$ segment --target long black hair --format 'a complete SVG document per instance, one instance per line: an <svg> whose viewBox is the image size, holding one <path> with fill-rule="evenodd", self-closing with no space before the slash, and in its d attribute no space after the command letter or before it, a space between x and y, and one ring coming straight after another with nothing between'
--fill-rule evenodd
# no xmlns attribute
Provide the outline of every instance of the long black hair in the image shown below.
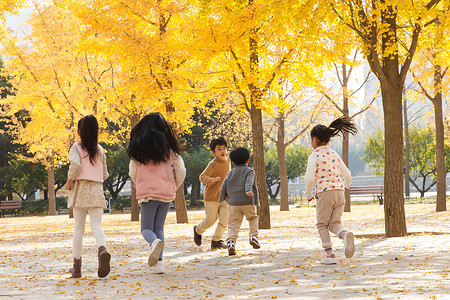
<svg viewBox="0 0 450 300"><path fill-rule="evenodd" d="M340 133L346 132L354 135L357 133L357 129L354 123L351 118L347 117L340 117L332 122L328 127L324 125L317 125L310 131L311 137L315 137L322 143L328 143L331 137L338 135Z"/></svg>
<svg viewBox="0 0 450 300"><path fill-rule="evenodd" d="M87 115L78 121L78 130L81 140L81 147L88 152L90 162L93 164L96 156L99 150L98 147L98 139L99 127L98 122L95 116L91 115Z"/></svg>
<svg viewBox="0 0 450 300"><path fill-rule="evenodd" d="M177 136L172 127L164 118L160 113L150 113L142 118L131 131L129 144L127 150L128 156L140 163L145 164L150 162L155 163L164 162L169 159L172 151L177 154L181 154L181 148Z"/></svg>

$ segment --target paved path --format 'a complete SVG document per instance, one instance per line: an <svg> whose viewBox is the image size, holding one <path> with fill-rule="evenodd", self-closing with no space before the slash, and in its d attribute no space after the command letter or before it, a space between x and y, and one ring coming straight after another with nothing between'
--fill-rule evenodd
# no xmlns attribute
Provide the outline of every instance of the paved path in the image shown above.
<svg viewBox="0 0 450 300"><path fill-rule="evenodd" d="M192 227L204 216L202 211L189 212L190 224L175 224L174 212L169 213L166 228L166 274L154 274L146 264L149 247L140 235L138 222L129 222L129 214L105 215L103 225L107 237L108 249L112 254L112 270L109 276L103 279L97 278L96 271L97 262L93 236L88 228L83 247L83 278L70 280L68 271L71 261L71 242L73 223L67 216L4 218L0 219L0 299L18 298L29 299L129 299L308 299L450 299L450 258L448 254L450 246L450 212L435 213L433 205L416 204L406 206L408 232L434 232L433 234L419 233L400 238L386 239L375 234L384 233L383 207L375 205L354 206L351 213L344 213L343 221L358 237L356 242L357 250L353 259L345 259L342 250L342 240L332 237L339 263L334 266L322 266L318 262L323 253L315 226L315 208L294 208L287 212L276 212L277 207L272 208L272 229L260 231L261 250L254 250L247 242L248 227L245 220L237 244L237 256L229 257L226 250L210 251L209 246L212 228L204 234L204 245L197 247L192 241Z"/></svg>

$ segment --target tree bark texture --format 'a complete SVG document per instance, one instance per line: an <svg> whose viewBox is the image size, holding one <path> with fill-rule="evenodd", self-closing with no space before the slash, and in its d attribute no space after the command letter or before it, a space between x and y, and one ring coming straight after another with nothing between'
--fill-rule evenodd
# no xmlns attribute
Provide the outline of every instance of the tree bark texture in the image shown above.
<svg viewBox="0 0 450 300"><path fill-rule="evenodd" d="M384 184L385 197L384 204L386 237L394 237L405 236L407 232L405 217L403 189L403 141L402 118L402 90L400 87L388 89L382 86L383 105L384 115L385 143L385 161Z"/></svg>
<svg viewBox="0 0 450 300"><path fill-rule="evenodd" d="M263 134L262 113L261 109L257 109L252 102L251 116L252 130L253 153L254 155L254 167L256 175L256 180L258 188L259 198L260 202L260 206L258 210L259 218L259 229L271 229L270 220L270 212L268 196L267 189L264 159L264 139Z"/></svg>
<svg viewBox="0 0 450 300"><path fill-rule="evenodd" d="M437 187L436 212L446 211L446 183L445 160L445 148L444 141L445 137L444 132L443 116L442 99L442 73L441 66L435 65L434 83L435 95L433 103L434 105L436 136L436 175Z"/></svg>
<svg viewBox="0 0 450 300"><path fill-rule="evenodd" d="M348 101L349 103L348 86L347 88L348 83L348 79L346 70L346 66L347 65L343 64L343 116L348 118L349 114L349 106ZM346 132L343 133L342 148L342 159L346 166L349 167L349 134ZM344 207L344 212L350 212L351 210L350 194L347 189L345 192L345 199L346 199Z"/></svg>
<svg viewBox="0 0 450 300"><path fill-rule="evenodd" d="M139 206L138 202L136 198L136 191L135 187L134 182L131 182L131 221L139 221ZM132 115L130 119L131 130L137 124L139 120L139 116L137 115Z"/></svg>
<svg viewBox="0 0 450 300"><path fill-rule="evenodd" d="M286 160L286 156L285 149L286 151L286 146L284 142L285 136L285 121L284 116L281 112L280 114L283 115L277 118L278 127L277 140L276 144L278 157L279 170L280 182L280 211L289 211L288 181Z"/></svg>
<svg viewBox="0 0 450 300"><path fill-rule="evenodd" d="M49 203L48 214L51 215L56 215L56 198L54 182L54 159L53 155L49 158L48 175L48 193Z"/></svg>
<svg viewBox="0 0 450 300"><path fill-rule="evenodd" d="M410 187L409 189L410 183L410 151L409 130L409 123L407 110L408 106L407 103L407 99L404 99L403 105L404 123L405 149L404 174L404 178L405 194L408 198L410 195Z"/></svg>
<svg viewBox="0 0 450 300"><path fill-rule="evenodd" d="M187 210L184 191L184 183L177 189L176 193L176 197L174 202L175 206L177 224L184 223L189 223L188 219Z"/></svg>

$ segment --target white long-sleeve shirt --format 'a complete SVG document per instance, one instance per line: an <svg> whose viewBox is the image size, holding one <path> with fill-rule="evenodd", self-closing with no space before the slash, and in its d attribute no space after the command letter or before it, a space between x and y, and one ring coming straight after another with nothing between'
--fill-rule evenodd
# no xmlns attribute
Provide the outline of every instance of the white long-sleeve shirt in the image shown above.
<svg viewBox="0 0 450 300"><path fill-rule="evenodd" d="M313 192L313 188L315 185L316 194L322 192L330 190L342 190L350 188L351 178L351 173L338 154L333 150L327 146L320 146L315 149L308 158L308 162L305 177L305 187L306 197L308 200L314 198Z"/></svg>

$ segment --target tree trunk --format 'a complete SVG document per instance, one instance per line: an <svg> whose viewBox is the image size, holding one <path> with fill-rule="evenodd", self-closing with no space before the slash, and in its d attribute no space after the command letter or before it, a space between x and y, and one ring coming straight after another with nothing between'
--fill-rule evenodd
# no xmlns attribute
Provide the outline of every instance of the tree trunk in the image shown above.
<svg viewBox="0 0 450 300"><path fill-rule="evenodd" d="M136 198L136 191L135 187L134 182L131 181L131 221L139 221L139 206L138 202ZM139 120L139 116L135 114L131 116L130 120L131 130L137 124Z"/></svg>
<svg viewBox="0 0 450 300"><path fill-rule="evenodd" d="M381 22L386 28L386 33L382 35L382 71L384 75L380 81L383 105L385 137L385 160L384 183L385 201L384 199L385 229L386 237L394 237L405 236L407 232L405 216L403 188L403 161L404 157L403 148L402 95L404 83L399 72L399 59L398 52L392 50L392 47L398 47L397 32L397 17L396 8L389 4L385 9L381 11Z"/></svg>
<svg viewBox="0 0 450 300"><path fill-rule="evenodd" d="M342 148L342 159L346 166L348 167L349 161L349 134L346 132L343 133ZM348 189L346 189L344 193L345 195L345 199L344 212L350 212L351 210L351 206L350 193Z"/></svg>
<svg viewBox="0 0 450 300"><path fill-rule="evenodd" d="M343 116L348 117L349 115L349 106L348 101L349 103L348 86L347 88L348 83L348 79L346 70L346 66L347 65L343 64ZM343 133L342 148L342 159L346 166L349 167L349 134L346 132ZM350 194L348 190L345 190L345 199L344 212L350 212L351 210Z"/></svg>
<svg viewBox="0 0 450 300"><path fill-rule="evenodd" d="M73 208L70 208L69 211L69 218L73 218L74 217L73 212Z"/></svg>
<svg viewBox="0 0 450 300"><path fill-rule="evenodd" d="M441 66L435 64L434 69L435 70L434 77L434 83L435 95L433 103L434 105L436 136L436 182L437 187L436 210L437 212L446 211L446 183L445 160L445 148L444 141L445 137L444 132L442 100L442 73Z"/></svg>
<svg viewBox="0 0 450 300"><path fill-rule="evenodd" d="M408 198L410 195L410 187L409 189L410 181L410 152L409 131L409 123L407 111L408 106L407 105L407 99L404 99L403 106L403 116L404 122L405 150L405 157L404 168L405 194Z"/></svg>
<svg viewBox="0 0 450 300"><path fill-rule="evenodd" d="M248 85L250 92L250 107L249 111L252 125L252 137L254 157L254 167L256 175L256 181L258 188L260 206L258 210L259 218L259 229L270 229L270 210L267 190L264 157L264 141L262 115L261 105L262 97L262 91L253 82ZM249 74L255 78L259 78L259 66L258 43L256 38L257 34L257 29L253 28L250 30L249 45ZM249 6L253 5L253 0L249 0L248 3Z"/></svg>
<svg viewBox="0 0 450 300"><path fill-rule="evenodd" d="M403 141L402 118L402 89L391 85L387 88L382 86L382 90L384 117L385 139L385 158L384 187L385 197L384 204L386 237L394 237L405 236L407 232L405 217L403 189Z"/></svg>
<svg viewBox="0 0 450 300"><path fill-rule="evenodd" d="M56 215L56 198L54 182L54 159L53 155L49 158L48 175L48 193L49 203L48 214L51 215Z"/></svg>
<svg viewBox="0 0 450 300"><path fill-rule="evenodd" d="M285 152L286 148L284 141L285 127L285 122L283 113L280 113L277 119L278 127L277 141L276 143L279 168L280 184L280 211L289 211L288 186L288 181L286 161L286 156Z"/></svg>
<svg viewBox="0 0 450 300"><path fill-rule="evenodd" d="M174 200L175 207L177 224L184 223L188 223L187 207L186 206L184 191L184 182L177 190L176 195L175 202Z"/></svg>
<svg viewBox="0 0 450 300"><path fill-rule="evenodd" d="M196 206L198 205L198 201L200 189L200 182L197 180L192 183L191 195L191 199L190 204L191 207Z"/></svg>
<svg viewBox="0 0 450 300"><path fill-rule="evenodd" d="M7 194L7 199L9 200L13 200L13 195L11 183L11 178L10 176L6 176L5 180L6 182L5 181L5 186Z"/></svg>
<svg viewBox="0 0 450 300"><path fill-rule="evenodd" d="M262 113L261 109L257 109L254 105L252 100L251 118L252 126L252 136L254 159L254 167L256 175L256 180L258 188L259 198L260 202L260 206L258 211L259 217L259 229L271 229L270 220L270 212L268 196L267 189L264 159L264 141L263 132L262 117Z"/></svg>

